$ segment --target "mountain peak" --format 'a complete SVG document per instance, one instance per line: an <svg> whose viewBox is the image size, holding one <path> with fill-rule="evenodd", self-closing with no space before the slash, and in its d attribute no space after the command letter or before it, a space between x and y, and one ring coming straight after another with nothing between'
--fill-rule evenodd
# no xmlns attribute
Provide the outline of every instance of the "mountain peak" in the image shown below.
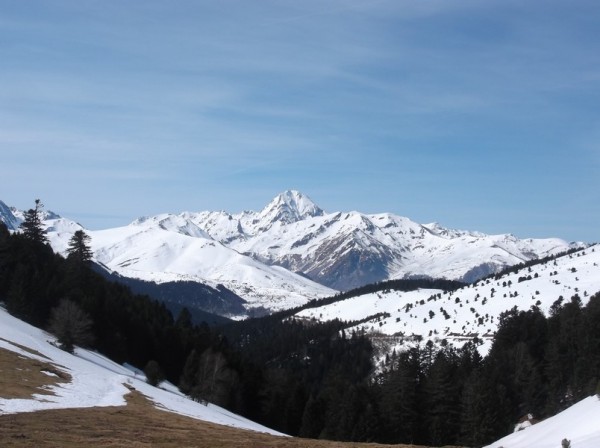
<svg viewBox="0 0 600 448"><path fill-rule="evenodd" d="M287 190L275 197L260 213L262 218L267 220L271 224L277 221L287 224L294 222L300 221L309 217L322 216L325 212L320 208L307 196L296 190Z"/></svg>
<svg viewBox="0 0 600 448"><path fill-rule="evenodd" d="M19 226L20 222L14 214L12 209L4 203L5 202L0 201L0 220L6 225L9 230L16 230Z"/></svg>

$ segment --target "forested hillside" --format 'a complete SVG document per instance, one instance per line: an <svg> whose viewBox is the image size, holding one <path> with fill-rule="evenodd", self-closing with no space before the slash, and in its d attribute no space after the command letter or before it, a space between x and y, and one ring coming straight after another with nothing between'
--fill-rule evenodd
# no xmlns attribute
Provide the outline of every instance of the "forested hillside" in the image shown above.
<svg viewBox="0 0 600 448"><path fill-rule="evenodd" d="M216 328L193 324L186 309L175 317L162 305L144 296L132 294L128 288L108 281L92 271L75 240L67 259L54 253L45 242L43 233L32 231L11 234L0 225L0 300L13 315L47 329L57 318L57 311L65 302L72 303L91 323L88 336L80 340L119 362L128 362L140 368L154 366L194 399L211 401L289 435L346 440L442 445L451 444L482 445L510 432L517 419L528 412L542 419L588 395L599 392L600 368L600 294L593 295L584 307L578 297L556 301L548 318L534 304L529 311L510 311L503 314L490 353L483 360L472 343L458 349L446 344L438 348L432 342L389 354L384 370L374 371L371 341L363 335L345 331L352 323L333 321L327 323L305 322L277 314Z"/></svg>
<svg viewBox="0 0 600 448"><path fill-rule="evenodd" d="M187 310L182 311L176 318L161 304L145 296L133 294L126 286L108 281L91 269L87 262L76 256L63 257L52 252L42 233L30 234L26 232L10 234L4 225L0 224L0 300L11 314L39 327L50 328L53 317L65 301L74 305L91 321L90 334L75 343L88 342L89 346L119 362L127 362L139 368L158 365L163 375L195 399L210 401L293 434L301 433L304 410L311 394L318 394L336 379L345 386L366 380L371 370L370 342L364 337L339 337L342 323L312 325L309 329L295 322L257 321L254 326L228 327L227 338L223 330L212 329L206 324L194 325ZM355 368L349 366L362 366L358 372ZM308 358L316 360L308 365Z"/></svg>

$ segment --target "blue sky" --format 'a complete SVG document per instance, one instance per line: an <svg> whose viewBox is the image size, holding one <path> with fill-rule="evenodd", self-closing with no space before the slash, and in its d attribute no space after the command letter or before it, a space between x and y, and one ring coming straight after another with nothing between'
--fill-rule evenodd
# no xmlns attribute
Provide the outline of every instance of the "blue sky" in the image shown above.
<svg viewBox="0 0 600 448"><path fill-rule="evenodd" d="M48 208L93 229L124 225L139 216L165 212L260 209L274 196L285 189L299 189L328 211L392 212L423 223L437 221L448 227L494 233L513 233L520 237L559 237L569 240L600 241L600 1L422 0L115 1L111 0L35 1L0 0L0 200L19 208L29 208L40 197Z"/></svg>

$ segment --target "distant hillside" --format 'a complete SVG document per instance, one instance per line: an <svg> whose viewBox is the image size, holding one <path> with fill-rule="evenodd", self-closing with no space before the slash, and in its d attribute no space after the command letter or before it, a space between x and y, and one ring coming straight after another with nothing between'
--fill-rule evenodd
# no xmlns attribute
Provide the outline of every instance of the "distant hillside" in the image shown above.
<svg viewBox="0 0 600 448"><path fill-rule="evenodd" d="M332 300L316 301L296 314L299 318L320 320L339 319L350 321L360 321L369 316L377 316L370 320L354 328L385 339L393 347L417 340L447 341L462 345L465 341L477 339L483 353L488 350L498 325L500 314L515 307L519 310L528 310L534 305L548 315L557 299L567 300L577 294L585 305L590 296L600 291L600 246L592 246L586 249L567 252L557 257L549 257L537 262L532 261L518 267L511 268L470 285L457 288L447 285L423 284L418 290L406 291L378 287L376 292L370 292L346 298L342 301Z"/></svg>

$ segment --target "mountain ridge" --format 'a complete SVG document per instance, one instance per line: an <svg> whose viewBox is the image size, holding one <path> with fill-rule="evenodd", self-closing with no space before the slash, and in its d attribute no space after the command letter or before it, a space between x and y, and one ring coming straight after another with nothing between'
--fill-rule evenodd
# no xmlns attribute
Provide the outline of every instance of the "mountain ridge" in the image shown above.
<svg viewBox="0 0 600 448"><path fill-rule="evenodd" d="M407 218L389 213L367 215L359 212L339 212L327 213L315 205L319 212L277 222L263 222L264 212L245 212L235 215L224 212L202 212L188 216L215 239L234 249L266 264L278 265L295 272L300 272L317 282L338 290L346 290L379 281L416 276L440 277L469 282L514 264L561 251L574 245L557 238L537 239L518 239L513 234L488 235L478 232L447 229L436 223L421 225ZM271 202L269 206L283 202L277 198L298 192L283 192Z"/></svg>
<svg viewBox="0 0 600 448"><path fill-rule="evenodd" d="M365 214L358 212L325 212L307 196L297 190L288 190L276 196L260 211L246 211L236 214L220 211L165 213L136 219L128 225L111 229L89 231L95 259L120 275L146 281L163 282L192 281L204 283L213 288L221 284L248 302L245 309L272 311L298 306L310 300L334 294L336 290L348 290L372 283L394 279L427 277L470 282L515 264L560 252L581 245L556 238L538 239L519 239L511 234L487 235L480 232L448 229L437 223L419 224L407 218L389 213ZM44 220L53 248L64 254L71 235L83 226L47 211ZM0 218L14 231L18 226L23 214L2 204Z"/></svg>

